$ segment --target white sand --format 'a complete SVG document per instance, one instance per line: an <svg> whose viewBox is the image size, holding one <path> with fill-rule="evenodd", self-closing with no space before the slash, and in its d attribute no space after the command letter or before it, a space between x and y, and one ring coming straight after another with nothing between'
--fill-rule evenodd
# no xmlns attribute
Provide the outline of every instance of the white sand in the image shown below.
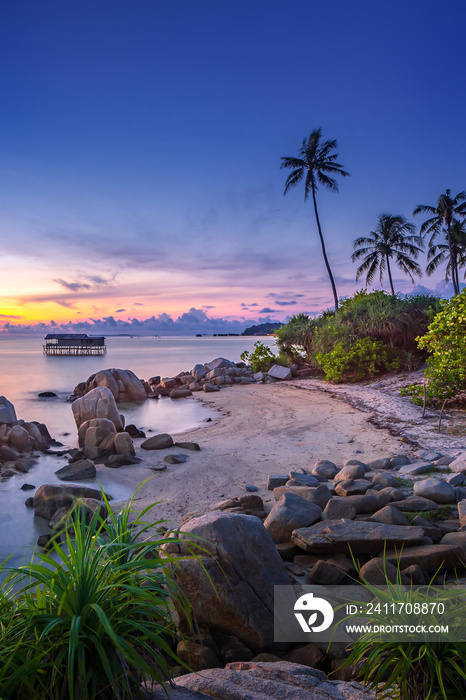
<svg viewBox="0 0 466 700"><path fill-rule="evenodd" d="M286 473L298 467L309 469L320 458L330 459L339 465L353 457L365 460L409 452L410 448L398 438L368 423L368 416L339 398L312 387L312 391L303 390L295 381L265 385L238 385L222 389L218 393L198 395L187 400L203 400L217 412L217 418L198 429L176 436L177 440L197 441L202 449L199 453L175 448L158 451L143 451L138 446L141 441L135 441L137 454L144 461L140 464L113 470L111 477L135 490L139 483L153 474L152 479L141 489L136 502L138 509L157 500L164 500L154 511L154 518L170 518L170 525L179 525L185 514L206 511L219 501L246 493L245 484L253 484L260 488L258 493L267 503L272 501L272 493L266 490L267 476L272 473ZM182 453L188 454L188 462L178 465L167 465L167 471L154 474L148 467L163 464L164 455Z"/></svg>

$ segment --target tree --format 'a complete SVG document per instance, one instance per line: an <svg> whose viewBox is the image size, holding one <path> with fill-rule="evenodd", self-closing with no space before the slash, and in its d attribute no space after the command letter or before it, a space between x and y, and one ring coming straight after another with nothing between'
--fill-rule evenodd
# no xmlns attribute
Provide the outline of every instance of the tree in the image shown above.
<svg viewBox="0 0 466 700"><path fill-rule="evenodd" d="M454 263L454 266L458 269L466 265L466 220L460 221L453 219L451 223L451 230L450 230L452 249L452 258L450 258L449 246L446 242L437 244L431 239L427 254L428 264L425 270L429 276L441 265L446 262L445 275L445 281L448 282L452 276L452 270L451 259ZM447 233L445 230L445 240L447 240Z"/></svg>
<svg viewBox="0 0 466 700"><path fill-rule="evenodd" d="M422 249L422 238L415 234L415 226L400 215L380 214L376 229L370 233L369 237L358 237L354 242L355 251L352 256L353 262L364 257L362 264L358 267L355 280L359 280L362 275L366 273L366 285L371 284L377 271L379 271L381 284L385 272L387 272L392 295L395 295L390 261L394 260L395 264L414 281L414 274L421 276L422 272L420 267L416 260Z"/></svg>
<svg viewBox="0 0 466 700"><path fill-rule="evenodd" d="M304 181L304 200L307 201L308 197L312 195L314 210L324 261L331 284L334 300L335 314L338 310L338 297L335 283L328 259L317 206L316 195L319 184L324 186L338 193L338 185L333 176L338 175L345 177L350 176L336 160L339 156L335 151L337 144L336 140L321 140L321 127L312 131L308 139L304 139L297 157L282 157L281 169L287 168L292 170L285 183L284 196L292 188Z"/></svg>
<svg viewBox="0 0 466 700"><path fill-rule="evenodd" d="M413 214L416 215L421 213L433 215L428 220L423 223L420 229L421 235L430 234L429 248L434 246L437 235L446 231L446 237L448 249L448 254L454 293L455 295L459 293L459 288L458 265L454 252L454 247L451 232L452 221L456 217L463 216L466 212L466 191L462 191L452 198L451 192L448 188L445 193L440 195L436 207L428 205L418 205L414 210Z"/></svg>

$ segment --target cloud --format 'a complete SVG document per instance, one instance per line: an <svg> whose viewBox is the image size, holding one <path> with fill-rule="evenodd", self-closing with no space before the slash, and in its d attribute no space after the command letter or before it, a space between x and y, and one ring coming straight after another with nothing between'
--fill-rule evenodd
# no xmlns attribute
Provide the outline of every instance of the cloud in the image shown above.
<svg viewBox="0 0 466 700"><path fill-rule="evenodd" d="M144 306L144 304L139 302L136 302L135 301L134 306Z"/></svg>
<svg viewBox="0 0 466 700"><path fill-rule="evenodd" d="M122 309L118 309L114 312L117 313L121 313L127 310L124 308L120 308Z"/></svg>
<svg viewBox="0 0 466 700"><path fill-rule="evenodd" d="M275 301L276 304L282 306L295 305L298 303L295 301L277 301L279 300Z"/></svg>
<svg viewBox="0 0 466 700"><path fill-rule="evenodd" d="M5 318L14 319L14 320L22 318L21 316L8 314L4 314L0 313L0 317L3 318Z"/></svg>
<svg viewBox="0 0 466 700"><path fill-rule="evenodd" d="M54 278L53 281L73 292L77 292L77 291L91 288L90 284L79 282L68 282L60 278Z"/></svg>
<svg viewBox="0 0 466 700"><path fill-rule="evenodd" d="M260 310L259 313L273 313L274 311L275 310L266 307Z"/></svg>

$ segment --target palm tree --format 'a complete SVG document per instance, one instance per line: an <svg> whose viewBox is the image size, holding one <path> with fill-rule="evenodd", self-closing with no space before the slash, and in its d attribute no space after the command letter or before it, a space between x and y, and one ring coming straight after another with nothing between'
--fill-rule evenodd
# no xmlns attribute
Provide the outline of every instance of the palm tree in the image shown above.
<svg viewBox="0 0 466 700"><path fill-rule="evenodd" d="M338 297L335 283L328 259L317 207L316 194L319 184L337 192L338 188L337 181L331 176L338 175L345 177L349 175L336 160L339 155L334 151L338 145L336 140L329 140L321 141L321 127L312 131L308 139L303 139L302 145L297 157L282 157L281 169L293 169L285 182L284 194L304 180L304 198L306 202L310 194L312 195L315 216L325 264L332 288L334 300L335 314L338 310Z"/></svg>
<svg viewBox="0 0 466 700"><path fill-rule="evenodd" d="M455 258L451 233L451 227L453 219L466 213L466 191L462 191L452 198L451 192L448 188L444 194L440 195L436 207L428 205L418 205L414 210L413 215L423 213L432 215L431 218L424 222L420 229L421 236L428 233L432 235L429 242L429 249L434 246L436 236L446 228L446 237L448 248L448 254L454 293L455 295L459 293L459 287L458 266Z"/></svg>
<svg viewBox="0 0 466 700"><path fill-rule="evenodd" d="M366 285L371 284L378 269L380 274L380 283L382 281L384 273L387 272L392 295L395 295L390 262L393 258L395 264L414 281L414 274L421 276L422 272L419 264L415 261L422 249L422 238L415 234L415 226L400 215L380 214L376 229L370 233L369 237L358 237L354 242L355 251L352 256L352 262L364 257L362 264L358 268L356 274L356 280L366 273Z"/></svg>
<svg viewBox="0 0 466 700"><path fill-rule="evenodd" d="M452 276L452 268L451 259L456 269L466 266L466 220L460 221L454 218L451 223L450 235L451 235L452 256L451 258L448 243L440 243L436 244L432 238L428 250L428 264L426 268L427 275L430 275L441 265L446 262L445 275L445 281L448 282ZM447 233L445 230L445 238L447 241Z"/></svg>

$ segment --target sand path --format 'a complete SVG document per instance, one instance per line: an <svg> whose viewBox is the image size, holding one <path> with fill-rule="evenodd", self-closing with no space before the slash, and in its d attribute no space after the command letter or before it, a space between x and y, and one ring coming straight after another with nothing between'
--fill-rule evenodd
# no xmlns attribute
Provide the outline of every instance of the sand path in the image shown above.
<svg viewBox="0 0 466 700"><path fill-rule="evenodd" d="M271 473L286 473L298 467L309 469L320 458L330 459L339 465L353 456L366 460L378 457L409 452L409 447L386 431L377 429L367 421L368 415L356 409L340 398L317 391L304 390L293 383L278 383L267 385L231 386L213 394L203 394L186 400L202 400L213 409L213 421L197 429L176 436L177 440L197 441L201 447L201 452L190 452L177 448L147 452L137 447L141 441L135 440L137 455L143 459L142 464L120 468L114 471L114 478L134 490L140 482L154 475L138 494L137 508L158 500L164 501L154 511L154 517L169 519L172 526L179 525L186 514L206 511L219 501L246 493L245 484L253 484L259 488L258 494L267 502L272 502L272 493L266 490L267 475ZM149 468L163 463L164 455L183 452L188 455L188 462L177 465L168 465L166 471L154 474Z"/></svg>

